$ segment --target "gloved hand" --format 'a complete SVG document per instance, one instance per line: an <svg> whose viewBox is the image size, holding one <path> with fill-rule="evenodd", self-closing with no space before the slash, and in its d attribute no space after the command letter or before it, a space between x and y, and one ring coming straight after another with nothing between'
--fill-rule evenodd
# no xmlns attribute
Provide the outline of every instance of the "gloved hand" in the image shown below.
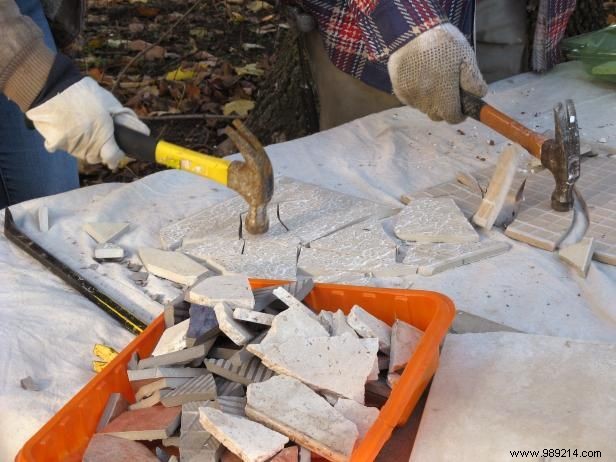
<svg viewBox="0 0 616 462"><path fill-rule="evenodd" d="M86 77L40 105L27 111L26 115L45 139L45 147L49 152L64 150L90 164L103 163L113 170L126 155L115 143L113 121L145 134L150 134L149 128L141 122L133 111L125 107L109 92L98 85L93 79Z"/></svg>
<svg viewBox="0 0 616 462"><path fill-rule="evenodd" d="M388 69L394 92L400 101L423 112L436 121L444 120L450 123L459 123L465 119L461 109L460 88L479 97L486 95L487 86L478 67L474 51L462 33L452 24L447 23L435 27L421 34L391 55L388 62Z"/></svg>

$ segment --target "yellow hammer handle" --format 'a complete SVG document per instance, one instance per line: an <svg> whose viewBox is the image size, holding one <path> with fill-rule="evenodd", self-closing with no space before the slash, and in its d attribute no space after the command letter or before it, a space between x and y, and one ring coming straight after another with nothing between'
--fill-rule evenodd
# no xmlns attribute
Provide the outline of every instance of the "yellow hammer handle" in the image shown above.
<svg viewBox="0 0 616 462"><path fill-rule="evenodd" d="M228 169L231 161L207 155L163 141L159 141L156 146L155 153L155 158L157 163L176 169L184 170L213 180L226 186L228 181Z"/></svg>

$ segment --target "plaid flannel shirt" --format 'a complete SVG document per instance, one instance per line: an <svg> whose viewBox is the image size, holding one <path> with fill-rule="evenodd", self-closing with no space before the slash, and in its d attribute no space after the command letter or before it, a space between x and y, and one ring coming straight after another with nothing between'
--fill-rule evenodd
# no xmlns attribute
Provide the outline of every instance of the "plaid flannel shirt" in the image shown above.
<svg viewBox="0 0 616 462"><path fill-rule="evenodd" d="M372 86L387 92L392 92L391 84L387 70L387 61L391 54L422 33L442 23L451 22L473 43L475 0L300 0L303 9L315 17L328 55L336 67ZM566 27L568 19L575 6L575 0L540 0L547 5L543 28L539 27L535 35L535 41L539 32L543 44L544 68L538 67L537 70L543 70L552 66L558 61L558 45Z"/></svg>

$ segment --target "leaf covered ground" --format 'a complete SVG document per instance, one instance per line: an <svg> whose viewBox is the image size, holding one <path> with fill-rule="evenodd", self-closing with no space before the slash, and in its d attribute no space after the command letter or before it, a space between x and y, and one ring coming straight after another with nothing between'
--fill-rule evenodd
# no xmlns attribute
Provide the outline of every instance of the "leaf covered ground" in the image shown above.
<svg viewBox="0 0 616 462"><path fill-rule="evenodd" d="M274 52L289 28L274 4L259 0L90 0L88 4L85 30L81 42L70 52L82 70L112 92L121 102L135 111L150 127L154 136L203 152L224 156L235 150L222 131L236 117L245 118L254 107L256 95L263 86L265 74L271 66ZM81 176L84 185L110 181L131 181L155 171L158 167L140 162L133 162L126 168L112 173L98 166L85 166Z"/></svg>

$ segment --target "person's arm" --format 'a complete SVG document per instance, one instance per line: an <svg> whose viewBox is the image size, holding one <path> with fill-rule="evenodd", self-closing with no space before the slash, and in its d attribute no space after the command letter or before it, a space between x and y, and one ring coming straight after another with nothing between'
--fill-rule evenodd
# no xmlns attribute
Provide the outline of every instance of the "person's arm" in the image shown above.
<svg viewBox="0 0 616 462"><path fill-rule="evenodd" d="M436 121L444 120L450 123L458 123L465 119L461 108L460 91L464 90L477 96L485 95L487 88L478 67L474 51L462 33L451 23L440 6L447 3L434 0L350 0L351 6L355 12L370 59L387 60L388 70L395 95L404 103L420 110ZM458 0L458 13L464 8L472 7L468 0Z"/></svg>
<svg viewBox="0 0 616 462"><path fill-rule="evenodd" d="M55 59L55 54L44 44L42 32L29 17L22 15L13 0L1 0L0 5L0 92L19 105L24 112L29 108L44 86Z"/></svg>
<svg viewBox="0 0 616 462"><path fill-rule="evenodd" d="M45 148L50 152L63 150L89 163L103 163L114 169L125 156L116 143L114 136L114 121L148 135L150 129L141 122L133 111L125 107L109 92L98 85L93 79L81 76L78 70L66 56L52 51L44 44L42 32L29 17L22 15L13 0L0 0L0 91L19 106L45 140Z"/></svg>

